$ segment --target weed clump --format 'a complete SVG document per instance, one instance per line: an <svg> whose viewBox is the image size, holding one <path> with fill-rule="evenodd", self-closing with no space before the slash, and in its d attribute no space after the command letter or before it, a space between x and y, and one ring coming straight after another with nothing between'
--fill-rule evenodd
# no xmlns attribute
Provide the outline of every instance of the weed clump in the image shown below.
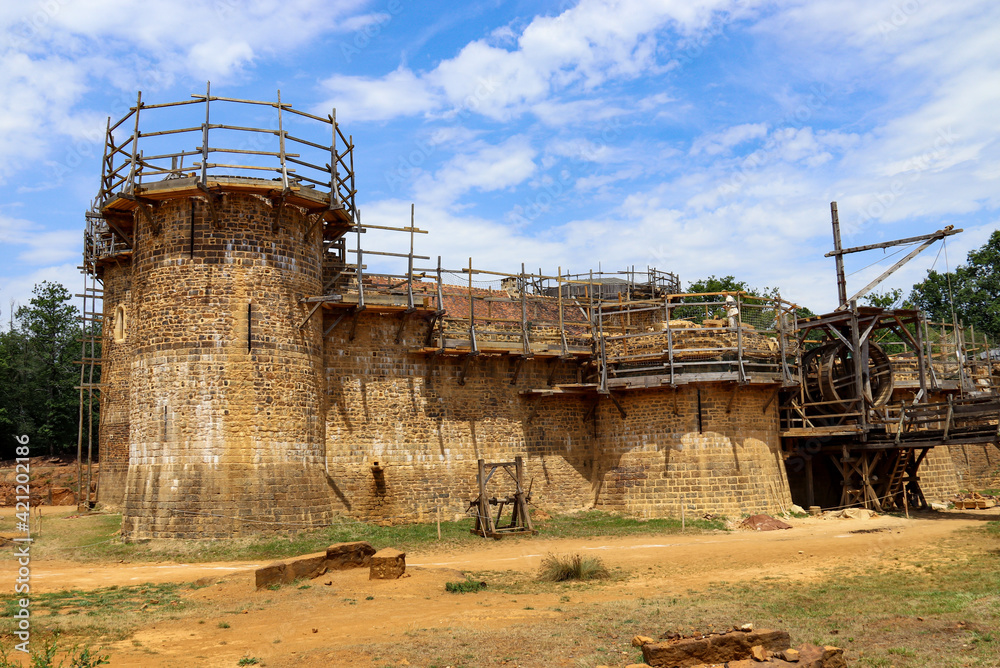
<svg viewBox="0 0 1000 668"><path fill-rule="evenodd" d="M610 574L599 558L595 557L584 557L578 554L564 556L549 554L542 561L539 571L538 579L542 581L557 582L576 580L584 581L607 578Z"/></svg>
<svg viewBox="0 0 1000 668"><path fill-rule="evenodd" d="M487 587L486 582L480 581L475 581L468 578L464 581L447 582L445 588L447 592L458 593L468 593L477 592Z"/></svg>

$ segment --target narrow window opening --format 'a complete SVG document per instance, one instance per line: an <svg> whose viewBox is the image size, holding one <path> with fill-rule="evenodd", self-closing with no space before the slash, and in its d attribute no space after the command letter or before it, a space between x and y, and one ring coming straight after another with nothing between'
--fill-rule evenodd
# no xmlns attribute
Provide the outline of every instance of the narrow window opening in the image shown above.
<svg viewBox="0 0 1000 668"><path fill-rule="evenodd" d="M115 307L113 330L113 338L115 343L121 343L125 341L127 333L127 313L124 304L119 304Z"/></svg>
<svg viewBox="0 0 1000 668"><path fill-rule="evenodd" d="M703 433L703 427L702 404L702 400L700 388L697 388L697 400L698 422L698 432L699 434Z"/></svg>
<svg viewBox="0 0 1000 668"><path fill-rule="evenodd" d="M252 302L248 302L247 307L247 351L248 353L252 352Z"/></svg>

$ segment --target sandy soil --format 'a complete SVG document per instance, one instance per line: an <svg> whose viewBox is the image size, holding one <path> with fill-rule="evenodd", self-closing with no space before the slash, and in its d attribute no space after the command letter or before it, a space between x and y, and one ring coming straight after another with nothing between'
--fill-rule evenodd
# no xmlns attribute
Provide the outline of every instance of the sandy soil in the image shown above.
<svg viewBox="0 0 1000 668"><path fill-rule="evenodd" d="M308 591L286 586L279 591L254 590L253 571L259 564L248 562L185 564L79 564L63 560L33 562L32 578L39 591L75 588L82 589L147 582L188 582L209 577L214 585L184 593L185 597L208 606L218 617L197 613L175 620L160 621L109 647L113 666L234 666L244 656L263 657L268 667L306 665L378 666L356 648L359 642L405 642L415 629L474 628L489 625L530 624L542 617L559 615L545 608L560 605L558 593L514 595L488 590L476 595L475 602L444 592L444 583L462 578L461 571L535 571L545 553L589 553L599 555L609 567L623 569L629 577L574 592L569 606L683 592L715 582L733 582L772 575L805 580L829 576L830 568L853 569L887 558L939 553L942 541L956 531L1000 516L1000 508L987 511L934 513L908 519L880 517L867 520L810 518L790 520L792 530L765 532L719 532L707 534L594 539L484 541L474 549L427 549L407 555L407 576L397 581L368 581L366 569L330 573L311 582ZM0 582L13 581L14 563L0 563ZM219 628L220 619L229 622L230 628Z"/></svg>

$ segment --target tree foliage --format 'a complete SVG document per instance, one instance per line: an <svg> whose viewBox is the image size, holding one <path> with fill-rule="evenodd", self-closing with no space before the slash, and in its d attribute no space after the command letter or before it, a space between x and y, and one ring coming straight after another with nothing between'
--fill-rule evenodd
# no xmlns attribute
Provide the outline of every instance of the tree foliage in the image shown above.
<svg viewBox="0 0 1000 668"><path fill-rule="evenodd" d="M916 308L923 310L933 322L952 322L952 305L958 321L973 325L978 332L984 333L992 338L1000 337L1000 229L993 232L986 244L968 254L966 264L960 265L952 272L942 273L930 269L925 280L914 285L908 300Z"/></svg>
<svg viewBox="0 0 1000 668"><path fill-rule="evenodd" d="M0 333L0 381L4 387L0 397L0 435L3 439L2 455L8 455L13 434L28 434L35 453L44 448L49 454L75 451L77 442L79 395L75 388L80 382L80 329L77 310L70 302L72 295L59 283L43 282L35 286L29 304L16 308L9 330Z"/></svg>

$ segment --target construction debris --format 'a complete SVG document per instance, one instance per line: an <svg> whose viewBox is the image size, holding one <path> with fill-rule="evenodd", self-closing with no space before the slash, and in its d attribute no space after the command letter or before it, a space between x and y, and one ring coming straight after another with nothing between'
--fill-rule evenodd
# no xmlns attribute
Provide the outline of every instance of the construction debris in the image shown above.
<svg viewBox="0 0 1000 668"><path fill-rule="evenodd" d="M740 525L741 528L749 529L757 531L771 531L776 530L791 529L792 526L782 521L765 514L757 514L746 518Z"/></svg>
<svg viewBox="0 0 1000 668"><path fill-rule="evenodd" d="M641 645L644 659L648 665L673 668L704 668L725 665L731 668L755 668L759 666L794 666L798 668L847 668L842 649L830 646L820 646L805 644L797 648L791 648L790 637L786 631L763 629L754 632L735 629L727 632L703 634L687 637L672 637L666 640L645 642ZM642 636L636 636L636 640L648 640Z"/></svg>
<svg viewBox="0 0 1000 668"><path fill-rule="evenodd" d="M286 561L278 561L256 570L255 575L256 590L272 586L291 583L298 579L310 579L318 577L331 570L343 570L368 566L372 557L377 551L366 541L333 544L323 552L305 555Z"/></svg>
<svg viewBox="0 0 1000 668"><path fill-rule="evenodd" d="M405 572L405 553L401 551L391 548L383 548L370 557L370 568L369 579L397 579L403 576Z"/></svg>
<svg viewBox="0 0 1000 668"><path fill-rule="evenodd" d="M983 495L976 492L962 494L958 494L950 500L956 509L988 509L997 506L997 497L990 495Z"/></svg>

